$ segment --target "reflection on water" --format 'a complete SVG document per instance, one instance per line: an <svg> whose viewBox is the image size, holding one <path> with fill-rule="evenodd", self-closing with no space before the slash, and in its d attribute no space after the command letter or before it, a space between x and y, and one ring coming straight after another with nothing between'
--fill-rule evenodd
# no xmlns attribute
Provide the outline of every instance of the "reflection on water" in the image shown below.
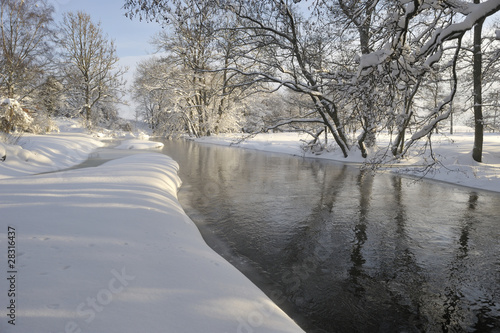
<svg viewBox="0 0 500 333"><path fill-rule="evenodd" d="M309 332L500 332L500 195L425 181L418 182L392 175L372 174L347 165L224 147L203 145L182 141L166 141L164 152L180 162L180 174L184 184L179 195L181 203L190 217L198 224L208 243L248 276Z"/></svg>

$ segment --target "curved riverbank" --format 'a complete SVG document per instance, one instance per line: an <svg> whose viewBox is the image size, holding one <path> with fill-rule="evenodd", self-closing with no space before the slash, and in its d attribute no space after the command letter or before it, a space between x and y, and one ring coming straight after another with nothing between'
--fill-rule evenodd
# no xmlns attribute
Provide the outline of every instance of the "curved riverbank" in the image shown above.
<svg viewBox="0 0 500 333"><path fill-rule="evenodd" d="M440 133L433 135L432 147L422 145L417 149L413 149L411 154L406 158L396 163L375 166L380 172L389 172L421 178L425 178L457 185L497 192L500 192L500 133L485 133L484 138L483 163L474 162L471 153L475 134L465 127L461 127L454 135ZM377 152L376 148L372 150L368 160L363 159L355 146L349 158L344 158L341 151L333 145L323 151L313 152L303 150L304 141L310 140L307 134L289 133L273 133L271 134L259 134L242 141L243 135L239 134L224 134L196 139L197 142L286 154L310 158L331 160L344 163L361 165L374 160L383 152ZM388 146L391 138L388 134L380 133L377 139L382 148ZM329 142L333 142L333 138L329 138Z"/></svg>
<svg viewBox="0 0 500 333"><path fill-rule="evenodd" d="M120 158L96 167L37 175L27 175L65 167L64 159L65 149L75 149L69 136L54 134L52 139L61 143L60 148L36 150L39 159L46 151L47 161L41 168L21 158L19 163L28 164L22 176L12 175L0 181L0 209L2 213L0 242L6 242L9 236L6 230L15 230L14 248L15 264L9 270L14 277L14 282L4 279L0 283L0 294L7 295L14 284L15 291L10 302L15 305L10 318L4 315L0 322L0 331L5 332L173 332L303 332L287 315L241 273L207 246L196 227L184 212L177 200L177 192L181 182L177 175L178 164L169 157L156 153L148 153ZM92 137L79 134L78 137L96 147ZM50 153L58 156L50 162ZM1 305L6 313L8 303Z"/></svg>

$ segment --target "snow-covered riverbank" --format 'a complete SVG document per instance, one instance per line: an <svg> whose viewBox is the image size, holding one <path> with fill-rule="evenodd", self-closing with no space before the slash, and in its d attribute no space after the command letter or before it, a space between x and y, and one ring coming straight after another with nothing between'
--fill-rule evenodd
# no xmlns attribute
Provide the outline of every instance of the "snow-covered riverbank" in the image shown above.
<svg viewBox="0 0 500 333"><path fill-rule="evenodd" d="M379 171L386 171L412 175L474 188L500 192L500 133L486 133L484 138L483 163L477 163L472 158L472 151L474 136L472 130L466 127L460 127L454 135L438 134L434 135L432 150L438 162L427 169L423 167L434 162L429 155L429 146L425 152L415 153L405 160L389 166L381 166ZM235 147L288 154L299 156L333 160L345 163L361 163L365 161L358 152L353 152L348 158L344 158L340 150L333 149L317 153L305 152L303 148L304 140L311 140L306 134L288 133L275 133L271 134L260 134L240 142L241 135L235 134L222 135L195 139L199 142L222 145L231 145ZM390 137L386 135L379 135L378 139L381 146L386 146Z"/></svg>
<svg viewBox="0 0 500 333"><path fill-rule="evenodd" d="M37 175L38 173L66 168L83 161L90 152L103 145L98 139L85 134L72 132L42 136L26 136L22 138L24 148L2 144L6 158L0 165L0 247L9 261L1 261L4 278L0 280L1 307L0 332L265 332L303 332L299 327L242 274L207 246L196 227L179 205L176 195L181 182L177 175L178 164L167 156L153 152L133 155L108 162L98 167ZM162 145L127 137L120 148L154 148Z"/></svg>
<svg viewBox="0 0 500 333"><path fill-rule="evenodd" d="M177 175L178 164L168 157L153 151L163 144L147 141L147 137L126 135L115 148L124 150L139 149L152 151L113 160L98 167L45 174L40 173L61 170L83 162L87 156L113 138L103 134L87 135L78 126L63 124L61 133L40 136L24 135L19 142L22 146L0 144L0 242L0 246L9 260L1 263L6 278L0 280L0 293L3 299L0 332L301 332L300 328L243 275L206 245L195 226L179 205L176 195L181 182ZM488 133L485 140L485 162L480 164L471 160L472 134L464 132L451 136L444 136L433 145L434 153L442 160L426 177L478 188L500 191L500 135ZM337 151L306 155L301 148L301 135L280 133L261 135L238 144L239 147L311 157L345 161ZM424 162L421 157L416 156L390 171L408 173ZM197 140L203 142L228 145L234 141L235 136L219 136ZM346 162L363 162L357 155Z"/></svg>

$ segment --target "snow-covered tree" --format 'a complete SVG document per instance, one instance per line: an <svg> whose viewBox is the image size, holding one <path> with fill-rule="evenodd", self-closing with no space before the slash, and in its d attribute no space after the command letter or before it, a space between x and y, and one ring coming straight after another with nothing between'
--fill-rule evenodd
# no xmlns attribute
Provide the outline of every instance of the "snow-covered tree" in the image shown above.
<svg viewBox="0 0 500 333"><path fill-rule="evenodd" d="M22 101L36 90L51 59L52 49L53 32L51 28L53 9L46 1L34 0L0 0L0 95Z"/></svg>
<svg viewBox="0 0 500 333"><path fill-rule="evenodd" d="M46 113L48 117L53 117L59 114L64 106L64 95L63 97L64 85L54 76L52 75L47 77L45 81L41 86L37 95L38 98L37 103L38 107L38 111Z"/></svg>
<svg viewBox="0 0 500 333"><path fill-rule="evenodd" d="M16 100L8 98L0 99L0 132L3 132L9 134L14 131L21 132L26 131L30 129L33 123L33 117L21 107L21 104Z"/></svg>
<svg viewBox="0 0 500 333"><path fill-rule="evenodd" d="M217 93L213 88L212 84L213 74L206 72L211 69L211 64L215 50L215 45L213 37L216 19L217 7L212 6L207 2L186 0L188 1L172 1L172 13L169 17L169 26L174 31L173 35L167 31L160 33L156 40L157 46L170 55L169 60L171 67L175 69L179 76L178 94L181 94L184 100L184 107L192 124L192 133L198 136L210 134L213 129L212 116L213 100Z"/></svg>
<svg viewBox="0 0 500 333"><path fill-rule="evenodd" d="M457 93L458 82L457 67L463 48L462 43L464 34L500 9L498 0L490 0L475 4L460 0L441 1L435 0L390 0L384 1L362 0L314 0L307 9L302 5L308 1L292 0L206 0L191 2L196 9L209 6L213 15L222 15L213 8L218 7L220 12L236 16L235 24L222 29L212 29L213 25L203 24L195 30L198 35L187 38L189 42L210 40L215 31L223 30L233 32L236 48L229 64L210 62L210 58L188 57L197 60L203 59L203 64L191 67L196 70L235 73L252 79L246 82L266 82L277 89L284 87L309 98L313 106L308 119L291 119L283 124L289 125L291 120L295 122L322 123L329 131L346 158L357 144L364 157L376 130L388 129L394 136L387 150L396 158L401 158L421 139L429 139L438 124L449 117L452 111L451 104ZM178 21L184 25L189 19L184 10L178 11L180 1L125 0L130 15L137 15L151 19ZM450 77L445 84L438 85L440 99L432 110L425 109L414 100L423 90L433 86L444 72ZM206 55L210 48L202 48L198 55Z"/></svg>
<svg viewBox="0 0 500 333"><path fill-rule="evenodd" d="M60 44L62 48L62 58L64 62L65 85L67 89L68 102L76 111L84 115L88 127L106 117L106 112L115 109L111 106L119 102L123 93L124 82L122 78L125 69L118 67L118 59L114 42L105 35L99 23L94 23L89 15L83 12L65 13L61 27Z"/></svg>
<svg viewBox="0 0 500 333"><path fill-rule="evenodd" d="M191 135L201 136L216 133L242 130L241 116L243 109L238 102L245 96L248 86L240 84L244 77L225 68L233 65L236 57L235 48L235 34L229 30L224 28L233 24L234 15L223 15L221 8L211 1L177 0L166 4L160 21L169 27L156 37L155 43L159 50L167 54L163 61L170 64L164 73L169 85L175 81L176 85L174 89L175 93L170 99L170 103L175 105L176 110L174 114L182 114L187 124L186 129ZM175 78L168 73L176 73Z"/></svg>
<svg viewBox="0 0 500 333"><path fill-rule="evenodd" d="M137 110L141 117L157 135L174 135L185 132L189 124L183 119L187 119L181 107L176 107L176 103L180 97L178 88L180 75L176 70L175 66L171 66L165 57L164 59L153 57L143 61L138 64L135 75L132 90L133 96L138 103Z"/></svg>
<svg viewBox="0 0 500 333"><path fill-rule="evenodd" d="M498 82L500 70L500 62L499 61L500 53L499 49L500 43L496 38L495 30L499 27L486 25L483 29L481 24L477 24L471 34L464 37L463 48L465 52L460 60L460 65L462 69L461 83L466 87L465 92L467 110L470 115L470 120L469 125L475 129L475 142L473 150L474 159L479 162L482 158L482 150L483 132L488 129L493 130L495 127L496 118L495 113L498 113L498 95L499 91Z"/></svg>
<svg viewBox="0 0 500 333"><path fill-rule="evenodd" d="M397 157L405 155L412 146L419 140L425 138L429 139L434 128L442 121L448 118L452 111L451 104L456 95L458 83L457 70L464 35L484 19L500 10L500 3L491 0L480 4L473 4L461 1L442 2L430 1L415 1L407 3L398 3L392 21L389 25L391 31L386 42L381 44L377 49L361 58L358 80L365 80L371 76L381 74L388 84L388 91L400 92L400 108L391 110L397 132L391 146L392 153ZM424 115L419 115L418 121L413 128L408 127L416 116L414 105L414 99L422 85L435 71L451 70L451 86L445 98L441 100L437 107ZM410 128L413 133L409 139L405 138ZM444 56L452 52L451 59Z"/></svg>

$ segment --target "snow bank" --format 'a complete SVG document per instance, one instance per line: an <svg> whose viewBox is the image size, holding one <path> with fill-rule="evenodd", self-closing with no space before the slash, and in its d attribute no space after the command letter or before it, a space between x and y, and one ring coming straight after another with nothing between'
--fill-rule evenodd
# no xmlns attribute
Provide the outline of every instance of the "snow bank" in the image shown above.
<svg viewBox="0 0 500 333"><path fill-rule="evenodd" d="M3 143L0 139L0 179L8 178L61 170L73 167L83 162L98 148L106 146L103 141L119 140L118 149L133 149L137 150L152 149L159 149L163 148L163 143L149 141L149 136L141 131L133 134L129 132L112 131L103 129L90 133L83 127L83 123L79 119L61 118L56 118L55 122L59 129L58 133L47 134L43 135L23 134L16 145Z"/></svg>
<svg viewBox="0 0 500 333"><path fill-rule="evenodd" d="M302 330L241 273L207 246L193 222L185 215L176 198L177 190L181 183L177 175L178 164L163 154L145 153L111 161L99 167L3 180L0 189L0 209L2 213L0 240L1 247L6 251L8 226L15 229L15 273L9 274L13 279L0 279L0 293L3 299L0 332L16 332L177 332L302 332ZM12 319L5 315L10 300L5 298L9 288L15 288L15 296L8 297L15 300L15 327L7 322Z"/></svg>
<svg viewBox="0 0 500 333"><path fill-rule="evenodd" d="M128 139L123 141L114 149L162 149L164 145L163 143L159 142L148 141L137 139Z"/></svg>
<svg viewBox="0 0 500 333"><path fill-rule="evenodd" d="M457 134L445 136L436 136L433 145L433 151L439 163L432 167L425 177L436 180L459 185L492 191L500 192L500 135L496 133L487 133L484 135L483 158L483 163L478 163L472 159L472 150L474 139L474 133L457 133ZM412 175L421 176L417 171L422 168L417 166L430 161L422 161L422 158L415 158L411 161L416 167L407 167L403 166L396 170L399 172Z"/></svg>
<svg viewBox="0 0 500 333"><path fill-rule="evenodd" d="M496 133L488 133L484 134L483 163L473 161L471 152L474 140L474 133L470 128L460 127L460 133L452 135L434 134L432 150L439 163L434 164L431 168L425 169L426 166L435 162L430 158L428 149L423 155L414 150L414 154L394 165L384 167L384 170L413 176L422 177L469 187L500 192L500 135ZM289 133L275 133L273 134L259 134L240 142L243 137L239 134L228 134L197 139L198 142L222 145L230 145L242 148L281 153L305 157L319 158L338 161L345 163L363 163L364 161L359 152L353 151L348 158L344 158L340 149L332 148L328 151L316 152L305 152L302 147L305 139L310 141L311 137L305 134ZM390 139L388 135L380 134L377 139L381 147L387 146ZM329 137L330 142L333 142L333 138Z"/></svg>
<svg viewBox="0 0 500 333"><path fill-rule="evenodd" d="M0 161L0 179L23 176L38 173L54 171L64 169L78 164L86 160L89 154L97 148L105 144L83 133L57 133L59 134L36 135L26 134L19 140L18 145L11 145L0 142L0 158L6 157L4 161Z"/></svg>
<svg viewBox="0 0 500 333"><path fill-rule="evenodd" d="M194 140L201 143L205 143L228 146L230 145L241 148L271 152L284 153L299 156L304 156L304 151L301 146L304 143L300 140L305 140L309 138L307 134L300 133L277 133L273 134L261 134L248 138L244 135L240 134L222 134L214 136L198 138Z"/></svg>

